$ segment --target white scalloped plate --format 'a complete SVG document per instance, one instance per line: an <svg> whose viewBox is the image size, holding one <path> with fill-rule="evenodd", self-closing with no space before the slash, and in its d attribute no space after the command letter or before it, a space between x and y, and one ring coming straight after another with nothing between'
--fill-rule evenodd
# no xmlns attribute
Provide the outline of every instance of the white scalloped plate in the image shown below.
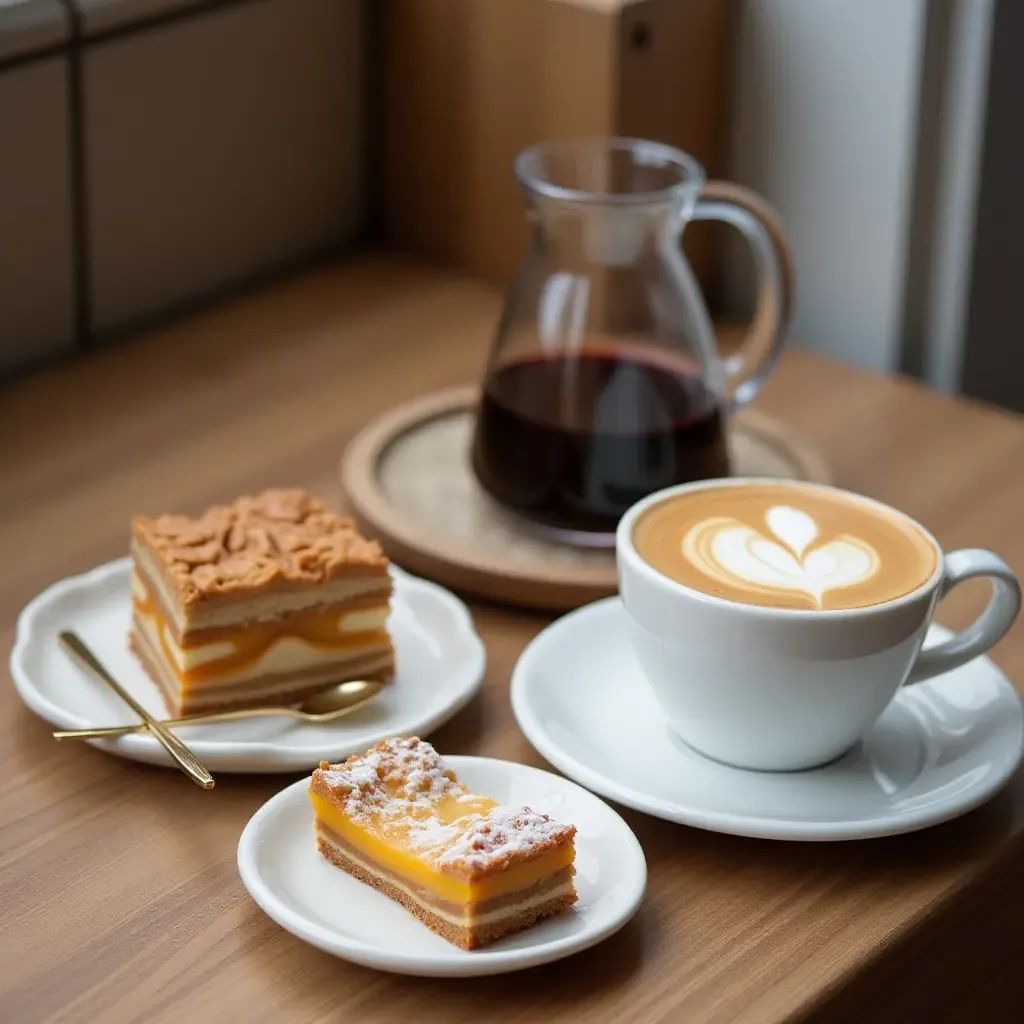
<svg viewBox="0 0 1024 1024"><path fill-rule="evenodd" d="M575 906L526 930L471 953L451 945L386 896L327 862L317 851L312 828L313 813L308 796L308 779L299 780L263 804L244 829L238 846L238 866L242 881L260 907L277 923L301 939L329 953L378 970L425 976L467 977L513 971L560 959L602 942L628 922L640 906L646 886L646 862L639 842L623 819L601 799L564 778L536 768L488 758L453 756L444 759L470 789L512 806L525 805L576 826L576 888L580 899Z"/></svg>
<svg viewBox="0 0 1024 1024"><path fill-rule="evenodd" d="M380 739L395 735L425 735L449 719L475 695L484 675L486 655L466 606L448 590L392 568L394 589L389 627L396 646L397 675L373 702L334 723L306 724L282 717L181 729L180 735L212 772L280 772L312 769L322 758L337 760L368 748ZM131 612L130 582L131 560L125 558L58 582L34 599L20 614L10 671L18 693L29 708L56 727L72 729L134 722L134 716L116 697L74 665L57 645L57 634L64 629L75 629L117 679L151 712L163 718L167 714L156 686L150 681L126 646ZM147 763L170 765L170 760L156 740L142 733L92 742L109 752Z"/></svg>

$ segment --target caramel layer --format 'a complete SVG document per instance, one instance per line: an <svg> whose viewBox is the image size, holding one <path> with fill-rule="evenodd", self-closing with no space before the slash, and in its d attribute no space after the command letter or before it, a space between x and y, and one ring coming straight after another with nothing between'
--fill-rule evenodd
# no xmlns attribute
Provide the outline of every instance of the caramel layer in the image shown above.
<svg viewBox="0 0 1024 1024"><path fill-rule="evenodd" d="M159 688L169 709L176 715L251 706L278 706L296 703L332 684L350 679L372 679L384 681L394 676L394 658L390 651L378 652L345 659L304 671L252 677L225 685L203 687L197 690L183 691L167 665L153 651L146 638L133 631L130 640L130 645L147 674Z"/></svg>
<svg viewBox="0 0 1024 1024"><path fill-rule="evenodd" d="M133 612L137 617L147 619L154 627L164 660L177 677L182 688L212 684L226 676L236 675L256 666L275 644L284 639L298 640L317 651L338 653L339 657L365 649L390 645L390 636L385 628L349 632L342 629L342 618L346 612L364 610L370 606L366 597L338 606L298 613L279 619L256 622L231 630L219 629L215 638L208 635L188 636L178 645L180 650L174 650L168 636L173 630L144 575L136 570L136 579L146 593L133 595ZM181 667L180 660L183 655L215 643L219 646L230 646L232 652L205 660L194 666Z"/></svg>

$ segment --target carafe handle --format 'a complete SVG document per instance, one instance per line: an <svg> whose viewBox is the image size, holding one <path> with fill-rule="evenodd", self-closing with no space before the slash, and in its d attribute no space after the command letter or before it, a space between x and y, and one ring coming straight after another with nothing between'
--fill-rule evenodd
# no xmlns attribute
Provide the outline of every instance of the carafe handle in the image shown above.
<svg viewBox="0 0 1024 1024"><path fill-rule="evenodd" d="M773 208L755 192L734 183L716 180L705 183L691 219L721 221L738 229L751 247L758 279L757 302L753 320L741 348L724 361L733 409L739 409L749 403L760 390L782 349L788 333L794 304L794 271L788 242Z"/></svg>

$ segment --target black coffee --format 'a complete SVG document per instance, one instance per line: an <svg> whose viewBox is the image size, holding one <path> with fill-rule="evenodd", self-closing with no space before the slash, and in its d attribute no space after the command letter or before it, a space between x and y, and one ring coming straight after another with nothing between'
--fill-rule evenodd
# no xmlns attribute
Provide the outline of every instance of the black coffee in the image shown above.
<svg viewBox="0 0 1024 1024"><path fill-rule="evenodd" d="M550 358L536 357L506 365L490 376L483 395L473 448L473 466L482 485L499 502L536 521L556 528L595 532L611 531L627 507L653 491L674 484L729 475L729 464L721 404L696 374L667 362L653 362L624 349Z"/></svg>

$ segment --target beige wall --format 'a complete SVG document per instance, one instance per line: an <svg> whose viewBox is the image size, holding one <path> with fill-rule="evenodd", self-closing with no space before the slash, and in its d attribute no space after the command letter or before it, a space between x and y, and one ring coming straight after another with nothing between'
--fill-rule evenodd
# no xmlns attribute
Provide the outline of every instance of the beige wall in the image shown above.
<svg viewBox="0 0 1024 1024"><path fill-rule="evenodd" d="M79 16L73 23L59 0L0 1L0 373L95 341L354 243L367 215L367 17L372 0L245 0L214 4L207 0L73 0Z"/></svg>
<svg viewBox="0 0 1024 1024"><path fill-rule="evenodd" d="M746 0L741 18L735 116L732 127L732 174L741 182L760 190L778 206L791 237L796 260L798 296L793 341L881 370L899 366L907 238L911 211L921 51L925 22L925 0ZM744 275L734 271L734 299L745 287Z"/></svg>

